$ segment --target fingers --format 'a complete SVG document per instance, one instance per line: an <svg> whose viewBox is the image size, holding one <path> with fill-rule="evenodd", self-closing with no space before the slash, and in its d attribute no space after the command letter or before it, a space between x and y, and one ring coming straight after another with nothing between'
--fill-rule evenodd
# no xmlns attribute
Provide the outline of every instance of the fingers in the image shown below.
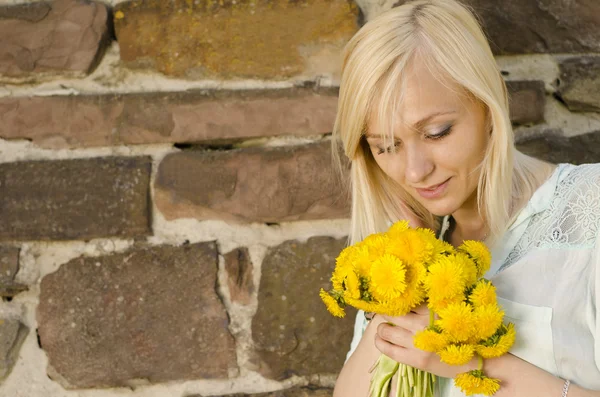
<svg viewBox="0 0 600 397"><path fill-rule="evenodd" d="M429 313L427 312L426 314L410 313L404 316L397 317L393 317L383 316L385 320L410 331L414 334L426 328L429 324Z"/></svg>
<svg viewBox="0 0 600 397"><path fill-rule="evenodd" d="M382 341L395 345L406 348L413 348L413 333L406 329L400 326L394 326L387 323L382 323L378 325L377 329L376 340L378 336Z"/></svg>

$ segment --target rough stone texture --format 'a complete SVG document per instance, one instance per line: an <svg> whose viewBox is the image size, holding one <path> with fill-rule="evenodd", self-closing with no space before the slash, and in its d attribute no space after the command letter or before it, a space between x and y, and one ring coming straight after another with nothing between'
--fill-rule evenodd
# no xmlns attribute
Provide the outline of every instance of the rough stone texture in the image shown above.
<svg viewBox="0 0 600 397"><path fill-rule="evenodd" d="M166 219L189 217L200 219L220 219L231 221L276 223L274 222L319 219L344 218L349 216L349 204L342 194L341 184L337 183L332 162L329 141L315 144L269 148L254 148L225 151L186 151L167 155L159 165L155 185L155 205Z"/></svg>
<svg viewBox="0 0 600 397"><path fill-rule="evenodd" d="M294 388L288 389L265 393L251 394L231 394L227 395L215 396L216 397L333 397L333 389L321 389L306 387L296 387ZM194 395L192 396L186 396L189 397L203 397L199 395Z"/></svg>
<svg viewBox="0 0 600 397"><path fill-rule="evenodd" d="M337 89L294 88L290 89L251 91L221 91L93 96L69 96L18 98L0 98L0 137L4 139L28 139L41 146L50 148L104 146L127 144L166 143L174 142L181 143L225 139L234 139L280 135L313 135L331 132L337 109Z"/></svg>
<svg viewBox="0 0 600 397"><path fill-rule="evenodd" d="M268 79L275 78L285 78L298 75L320 75L337 73L341 63L340 53L343 46L357 30L358 9L353 2L345 0L281 0L259 1L251 0L197 1L175 0L167 2L158 0L137 0L118 4L115 8L115 27L121 50L121 60L133 67L151 67L167 75L182 76L195 78L210 77L222 78L243 77Z"/></svg>
<svg viewBox="0 0 600 397"><path fill-rule="evenodd" d="M57 72L67 71L88 72L94 67L109 41L108 16L107 7L101 3L88 1L66 0L56 0L56 2L0 7L0 75L14 76L25 76L31 73L52 71Z"/></svg>
<svg viewBox="0 0 600 397"><path fill-rule="evenodd" d="M283 379L295 374L300 376L327 373L337 374L342 366L349 348L353 332L353 325L356 312L348 309L345 319L336 318L329 314L319 297L320 288L330 288L329 280L335 265L335 259L346 244L346 239L336 239L329 237L313 237L306 242L288 241L268 251L262 265L262 273L258 299L258 310L252 322L252 333L257 355L261 361L259 370L264 376L275 379Z"/></svg>
<svg viewBox="0 0 600 397"><path fill-rule="evenodd" d="M228 287L232 302L246 305L250 303L252 294L254 292L255 288L253 280L253 265L250 259L248 249L244 247L236 249L224 255L225 267L228 277Z"/></svg>
<svg viewBox="0 0 600 397"><path fill-rule="evenodd" d="M600 23L600 3L596 0L505 0L501 1L483 0L463 0L464 3L472 7L483 22L484 27L492 45L492 49L496 54L596 52L600 51L600 31L596 28ZM401 5L409 0L400 0L394 5Z"/></svg>
<svg viewBox="0 0 600 397"><path fill-rule="evenodd" d="M600 112L600 57L584 56L583 57L569 58L559 63L560 75L557 87L557 94L571 111L587 111Z"/></svg>
<svg viewBox="0 0 600 397"><path fill-rule="evenodd" d="M506 83L509 92L510 116L512 122L517 125L538 123L544 121L545 95L545 87L543 81L510 81Z"/></svg>
<svg viewBox="0 0 600 397"><path fill-rule="evenodd" d="M77 258L61 266L58 271L43 278L38 309L39 334L42 347L49 356L49 373L54 378L59 378L65 387L72 388L116 387L146 380L152 383L176 380L227 378L230 371L236 371L235 343L228 329L228 316L215 290L217 279L218 257L214 242L177 246L142 247L126 252L98 258Z"/></svg>
<svg viewBox="0 0 600 397"><path fill-rule="evenodd" d="M83 240L102 237L132 237L149 235L151 231L149 192L149 183L151 168L151 159L147 157L127 158L111 157L69 160L55 160L31 161L0 164L0 220L0 240Z"/></svg>
<svg viewBox="0 0 600 397"><path fill-rule="evenodd" d="M19 259L20 249L16 247L4 246L0 246L0 297L11 297L22 291L27 290L26 286L15 282L14 278L19 269Z"/></svg>
<svg viewBox="0 0 600 397"><path fill-rule="evenodd" d="M549 135L521 142L517 145L518 149L527 154L555 163L563 163L563 162L576 164L595 163L600 162L600 131L594 132L569 138L553 135Z"/></svg>
<svg viewBox="0 0 600 397"><path fill-rule="evenodd" d="M5 379L10 373L17 359L21 345L28 333L29 329L18 320L12 320L0 319L0 380Z"/></svg>

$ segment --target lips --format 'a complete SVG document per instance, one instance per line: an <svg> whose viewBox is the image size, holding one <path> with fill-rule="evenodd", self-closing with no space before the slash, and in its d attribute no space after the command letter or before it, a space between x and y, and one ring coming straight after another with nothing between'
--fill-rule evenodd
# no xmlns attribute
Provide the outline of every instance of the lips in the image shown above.
<svg viewBox="0 0 600 397"><path fill-rule="evenodd" d="M445 191L449 182L450 178L445 181L437 185L432 186L427 188L416 188L417 193L424 198L428 199L432 199L440 197Z"/></svg>

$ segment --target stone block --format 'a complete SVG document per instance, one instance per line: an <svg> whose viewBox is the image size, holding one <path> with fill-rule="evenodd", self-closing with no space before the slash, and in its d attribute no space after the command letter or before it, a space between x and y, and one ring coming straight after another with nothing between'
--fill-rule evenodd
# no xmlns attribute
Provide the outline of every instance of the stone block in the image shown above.
<svg viewBox="0 0 600 397"><path fill-rule="evenodd" d="M298 75L311 76L338 74L341 64L341 50L350 37L358 30L358 7L352 2L345 0L282 0L260 1L253 0L193 1L176 0L167 2L158 0L137 0L118 4L115 8L115 27L120 47L121 60L132 67L149 67L168 75L192 78L238 78L283 79Z"/></svg>
<svg viewBox="0 0 600 397"><path fill-rule="evenodd" d="M314 144L267 148L259 147L226 151L186 151L167 155L160 164L154 184L155 204L164 217L170 220L178 218L189 217L200 219L221 219L226 221L271 223L300 220L344 218L349 217L349 203L342 193L342 189L336 178L332 164L330 142Z"/></svg>
<svg viewBox="0 0 600 397"><path fill-rule="evenodd" d="M72 260L42 279L40 297L37 313L41 346L48 355L50 376L68 388L124 387L132 384L204 379L227 378L237 371L235 343L228 329L228 315L216 291L218 260L216 244L211 242L173 246L137 247L129 251L100 257L80 257Z"/></svg>
<svg viewBox="0 0 600 397"><path fill-rule="evenodd" d="M337 88L293 88L291 89L235 91L209 91L115 95L92 95L36 97L10 97L0 98L0 137L4 139L27 139L40 146L48 148L65 148L163 143L192 143L210 141L293 135L301 136L331 133L337 110Z"/></svg>
<svg viewBox="0 0 600 397"><path fill-rule="evenodd" d="M106 5L93 1L58 0L51 2L17 5L0 7L0 76L18 77L27 76L41 72L78 72L87 73L96 66L110 40L108 13Z"/></svg>
<svg viewBox="0 0 600 397"><path fill-rule="evenodd" d="M289 241L268 250L262 265L262 273L258 296L258 310L252 321L252 332L260 372L266 377L279 380L295 375L306 376L317 374L337 374L341 369L350 346L356 311L348 306L344 319L336 318L329 314L319 296L320 288L330 289L330 278L335 265L335 259L346 244L346 239L336 239L329 237L312 237L305 242Z"/></svg>
<svg viewBox="0 0 600 397"><path fill-rule="evenodd" d="M149 198L149 182L151 170L151 159L147 157L110 157L67 160L46 160L17 162L0 164L0 188L2 192L0 199L0 240L87 240L92 238L111 237L123 238L145 236L151 233L151 216Z"/></svg>

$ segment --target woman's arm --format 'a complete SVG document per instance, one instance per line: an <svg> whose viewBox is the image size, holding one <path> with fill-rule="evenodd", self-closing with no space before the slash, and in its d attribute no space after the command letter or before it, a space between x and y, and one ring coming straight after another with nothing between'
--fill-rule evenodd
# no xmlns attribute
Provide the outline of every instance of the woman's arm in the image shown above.
<svg viewBox="0 0 600 397"><path fill-rule="evenodd" d="M375 316L369 323L356 349L344 365L337 379L334 391L333 397L367 397L371 375L369 371L382 353L376 349L374 342L378 324L385 320L379 316Z"/></svg>
<svg viewBox="0 0 600 397"><path fill-rule="evenodd" d="M436 354L422 351L414 347L412 342L415 333L426 326L426 307L421 307L415 312L402 317L386 318L386 322L381 315L374 318L380 317L375 334L375 345L379 353L383 353L395 360L440 376L449 377L455 377L456 374L477 368L477 359L462 367L450 366L441 362ZM507 354L498 358L484 360L484 371L488 377L499 379L501 387L494 397L544 397L553 396L560 397L565 381L511 354ZM571 383L568 393L568 397L600 397L600 391L586 390ZM348 394L352 396L358 394Z"/></svg>

